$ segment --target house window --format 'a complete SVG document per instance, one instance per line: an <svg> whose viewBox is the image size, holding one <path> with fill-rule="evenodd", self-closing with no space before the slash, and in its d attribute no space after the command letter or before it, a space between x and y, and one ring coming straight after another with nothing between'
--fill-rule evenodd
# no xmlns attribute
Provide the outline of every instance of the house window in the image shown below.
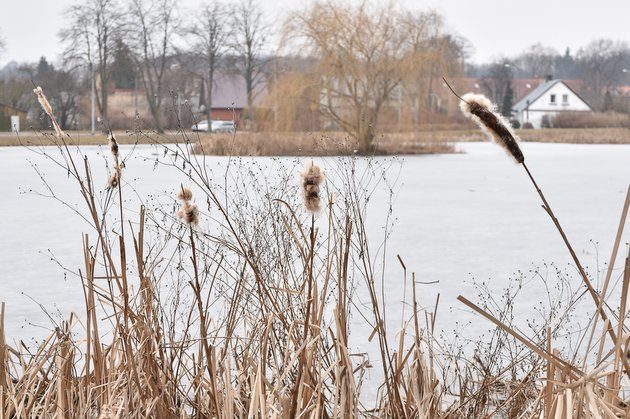
<svg viewBox="0 0 630 419"><path fill-rule="evenodd" d="M555 105L556 103L556 96L555 94L551 94L550 97L550 104Z"/></svg>
<svg viewBox="0 0 630 419"><path fill-rule="evenodd" d="M562 104L564 105L568 105L568 94L563 94L562 97Z"/></svg>

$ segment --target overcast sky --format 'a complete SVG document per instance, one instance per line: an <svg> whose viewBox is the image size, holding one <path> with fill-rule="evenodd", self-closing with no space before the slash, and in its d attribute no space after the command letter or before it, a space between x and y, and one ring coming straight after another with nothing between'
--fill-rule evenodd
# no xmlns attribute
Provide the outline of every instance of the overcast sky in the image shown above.
<svg viewBox="0 0 630 419"><path fill-rule="evenodd" d="M410 8L421 9L434 8L445 16L449 28L469 40L473 47L471 59L476 63L487 61L500 55L515 55L528 46L538 42L553 47L562 52L568 46L574 51L594 38L609 38L630 41L630 0L531 0L525 1L503 0L398 0ZM61 51L57 35L64 24L63 10L78 0L2 0L0 10L0 33L7 47L0 56L0 66L12 61L36 61L42 54L54 61L58 60ZM309 0L258 0L276 22L288 10L308 4ZM191 10L198 4L199 0L180 0L181 8Z"/></svg>

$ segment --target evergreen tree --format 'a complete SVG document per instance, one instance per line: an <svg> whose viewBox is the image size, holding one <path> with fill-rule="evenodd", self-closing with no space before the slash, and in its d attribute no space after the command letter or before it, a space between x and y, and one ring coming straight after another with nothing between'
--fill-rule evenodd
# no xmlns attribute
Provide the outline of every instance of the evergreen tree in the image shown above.
<svg viewBox="0 0 630 419"><path fill-rule="evenodd" d="M574 57L572 56L569 48L567 47L564 55L556 57L555 66L555 72L554 76L561 79L566 78L570 78L575 77L576 73L576 69Z"/></svg>
<svg viewBox="0 0 630 419"><path fill-rule="evenodd" d="M129 48L122 40L117 39L115 44L114 57L113 55L114 60L111 66L111 78L117 88L130 89L135 88L135 77L136 79L134 64Z"/></svg>

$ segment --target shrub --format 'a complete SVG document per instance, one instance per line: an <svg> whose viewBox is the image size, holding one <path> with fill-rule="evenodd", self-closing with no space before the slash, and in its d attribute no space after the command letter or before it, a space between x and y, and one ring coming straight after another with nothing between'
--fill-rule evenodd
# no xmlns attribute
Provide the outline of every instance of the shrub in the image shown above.
<svg viewBox="0 0 630 419"><path fill-rule="evenodd" d="M525 122L524 124L523 122L522 129L533 129L533 126L531 122Z"/></svg>
<svg viewBox="0 0 630 419"><path fill-rule="evenodd" d="M551 128L551 124L549 115L543 115L541 121L541 128Z"/></svg>
<svg viewBox="0 0 630 419"><path fill-rule="evenodd" d="M556 128L630 128L630 115L611 112L602 113L590 112L567 112L555 115L552 120L552 126Z"/></svg>
<svg viewBox="0 0 630 419"><path fill-rule="evenodd" d="M521 126L520 122L518 120L514 119L510 120L509 122L513 129L519 129Z"/></svg>

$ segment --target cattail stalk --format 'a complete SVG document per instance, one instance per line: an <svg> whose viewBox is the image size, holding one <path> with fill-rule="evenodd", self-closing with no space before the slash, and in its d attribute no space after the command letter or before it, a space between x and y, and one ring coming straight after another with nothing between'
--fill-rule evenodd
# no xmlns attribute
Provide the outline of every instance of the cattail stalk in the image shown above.
<svg viewBox="0 0 630 419"><path fill-rule="evenodd" d="M460 97L451 87L445 79L443 79L453 94L461 100L460 108L464 114L480 126L482 130L490 135L492 139L508 151L515 160L522 165L539 196L543 204L543 208L552 220L569 252L572 259L577 267L584 284L592 298L602 319L608 326L608 333L617 346L618 342L617 336L609 319L605 312L599 295L592 285L582 265L558 220L524 160L524 156L519 147L515 135L506 120L494 112L492 102L483 95L469 93ZM630 378L630 366L627 359L623 357L624 368Z"/></svg>
<svg viewBox="0 0 630 419"><path fill-rule="evenodd" d="M305 313L305 318L303 330L303 341L307 343L309 332L312 312L313 294L313 267L316 235L314 223L315 223L315 213L319 212L321 208L320 186L325 177L320 167L310 162L300 174L302 179L302 192L305 209L311 213L311 218L310 241L308 260L307 283L307 289ZM305 348L301 354L301 360L299 364L293 391L290 410L289 417L298 417L298 401L301 388L308 386L302 384L302 382L307 361L307 354Z"/></svg>

